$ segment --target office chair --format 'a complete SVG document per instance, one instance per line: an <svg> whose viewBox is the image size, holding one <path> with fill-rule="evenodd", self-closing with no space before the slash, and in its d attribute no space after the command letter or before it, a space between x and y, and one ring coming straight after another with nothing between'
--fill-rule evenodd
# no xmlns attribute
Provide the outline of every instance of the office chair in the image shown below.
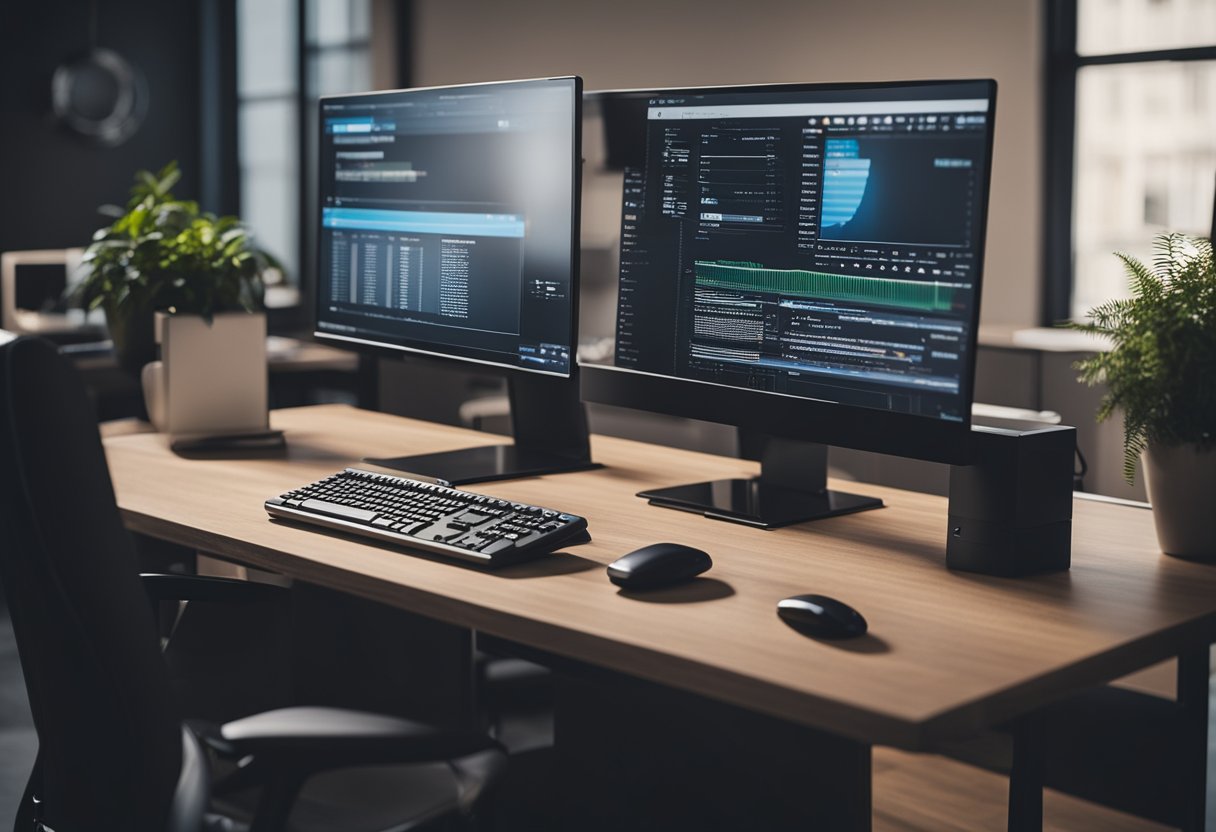
<svg viewBox="0 0 1216 832"><path fill-rule="evenodd" d="M152 606L136 571L133 543L122 526L93 414L77 373L46 340L22 337L0 347L0 583L6 592L39 742L38 756L14 828L20 832L119 829L135 832L193 832L197 830L403 830L472 823L478 801L500 773L505 757L487 736L431 727L404 719L330 708L283 708L216 726L187 725L178 712L158 641ZM150 580L153 598L238 598L272 590L227 580L162 576ZM212 761L228 761L229 774L212 785Z"/></svg>

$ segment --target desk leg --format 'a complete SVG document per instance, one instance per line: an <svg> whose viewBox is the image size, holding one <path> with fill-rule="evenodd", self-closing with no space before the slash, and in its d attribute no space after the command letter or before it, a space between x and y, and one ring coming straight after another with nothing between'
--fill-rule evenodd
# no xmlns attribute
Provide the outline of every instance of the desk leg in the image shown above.
<svg viewBox="0 0 1216 832"><path fill-rule="evenodd" d="M1020 719L1015 725L1013 731L1013 752L1009 791L1008 828L1010 832L1041 832L1043 819L1043 775L1044 763L1043 744L1040 727L1032 714Z"/></svg>
<svg viewBox="0 0 1216 832"><path fill-rule="evenodd" d="M1178 660L1177 701L1182 713L1183 739L1179 753L1182 757L1182 775L1186 780L1186 805L1182 829L1186 832L1203 832L1205 826L1207 775L1210 650L1207 646L1198 650L1180 655Z"/></svg>
<svg viewBox="0 0 1216 832"><path fill-rule="evenodd" d="M870 746L697 696L630 679L597 674L577 679L559 675L555 715L556 765L554 791L562 800L563 829L645 832L680 830L869 830L871 826Z"/></svg>

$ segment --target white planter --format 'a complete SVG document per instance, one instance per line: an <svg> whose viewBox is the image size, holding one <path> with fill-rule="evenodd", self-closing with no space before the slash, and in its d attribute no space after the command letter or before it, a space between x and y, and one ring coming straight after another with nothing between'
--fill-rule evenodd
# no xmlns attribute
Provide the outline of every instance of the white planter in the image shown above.
<svg viewBox="0 0 1216 832"><path fill-rule="evenodd" d="M1169 446L1151 443L1142 458L1149 500L1152 506L1159 544L1163 552L1185 559L1216 562L1216 447L1200 451L1196 444Z"/></svg>
<svg viewBox="0 0 1216 832"><path fill-rule="evenodd" d="M157 429L173 436L218 436L264 431L268 428L266 336L265 314L238 312L216 314L210 325L198 315L171 315L157 312L155 324L156 339L161 349L161 360L146 365L142 372L144 394L150 420Z"/></svg>

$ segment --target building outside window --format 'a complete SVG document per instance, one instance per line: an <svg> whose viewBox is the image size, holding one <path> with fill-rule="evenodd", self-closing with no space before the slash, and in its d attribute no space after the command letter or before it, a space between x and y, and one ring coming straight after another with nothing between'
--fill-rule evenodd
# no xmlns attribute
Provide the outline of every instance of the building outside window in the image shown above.
<svg viewBox="0 0 1216 832"><path fill-rule="evenodd" d="M1153 236L1167 230L1205 236L1210 233L1216 177L1216 3L1211 0L1071 0L1052 5L1049 109L1056 118L1049 117L1048 246L1048 319L1083 318L1090 308L1110 298L1128 295L1127 278L1114 250L1151 260ZM1051 153L1071 156L1071 183L1052 181L1068 168L1050 165ZM1059 105L1066 104L1071 84L1075 100L1072 131ZM1053 215L1049 202L1055 198L1058 211ZM1059 146L1074 135L1072 147ZM1059 198L1069 190L1072 201Z"/></svg>
<svg viewBox="0 0 1216 832"><path fill-rule="evenodd" d="M255 230L261 244L283 263L286 286L299 290L307 283L314 237L309 225L315 189L316 130L315 100L320 95L373 89L371 38L374 0L238 0L237 35L238 145L242 218Z"/></svg>

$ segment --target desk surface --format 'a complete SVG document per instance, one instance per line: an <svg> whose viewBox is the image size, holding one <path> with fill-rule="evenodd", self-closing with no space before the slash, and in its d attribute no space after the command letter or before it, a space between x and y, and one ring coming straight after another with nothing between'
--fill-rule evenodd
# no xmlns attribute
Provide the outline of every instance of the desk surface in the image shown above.
<svg viewBox="0 0 1216 832"><path fill-rule="evenodd" d="M642 488L755 473L754 463L596 436L592 447L604 470L468 487L499 496L586 515L595 541L549 558L492 573L268 520L262 501L353 463L363 454L408 454L496 442L484 434L338 406L272 411L271 425L287 431L287 459L191 460L175 456L157 434L112 436L104 440L120 507L129 528L237 561L353 593L531 646L872 743L918 749L992 725L1079 687L1111 679L1216 639L1216 569L1160 555L1148 510L1080 500L1075 503L1072 571L1026 579L1000 579L945 570L946 501L939 497L855 483L851 490L883 497L886 508L768 532L647 505L633 494ZM693 544L712 553L715 568L693 584L643 596L624 596L605 577L603 566L625 552L663 539ZM774 613L778 599L805 591L832 595L857 607L869 620L870 634L848 642L815 642L787 628Z"/></svg>

